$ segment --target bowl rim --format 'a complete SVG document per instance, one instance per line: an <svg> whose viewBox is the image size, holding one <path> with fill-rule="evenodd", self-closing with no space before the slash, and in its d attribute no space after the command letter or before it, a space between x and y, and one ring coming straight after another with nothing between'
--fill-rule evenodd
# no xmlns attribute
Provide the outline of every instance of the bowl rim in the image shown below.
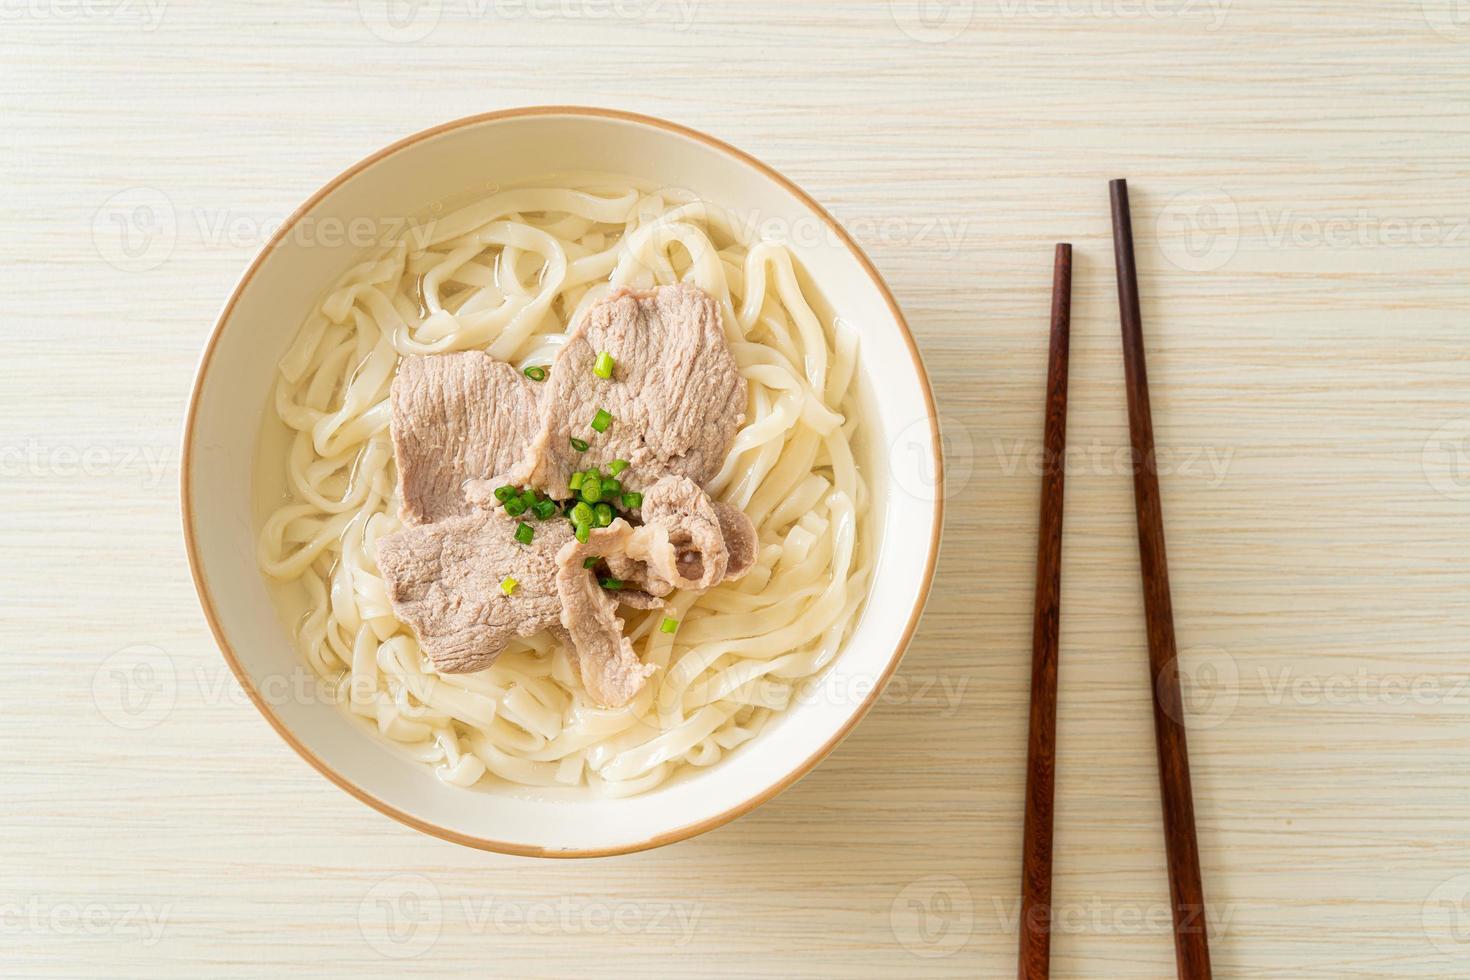
<svg viewBox="0 0 1470 980"><path fill-rule="evenodd" d="M615 109L573 105L538 105L492 111L458 118L404 137L356 162L324 184L282 222L255 255L231 291L210 332L193 379L184 423L180 467L180 504L185 547L197 596L217 646L246 694L277 734L306 762L341 789L394 820L430 836L482 850L528 857L587 858L633 853L688 839L733 821L778 795L816 767L864 718L896 670L916 630L936 573L944 510L944 472L937 411L932 388L910 328L885 281L858 244L824 207L786 176L743 150L695 129L654 116ZM922 582L904 627L880 677L846 722L812 754L777 781L754 792L742 802L719 813L637 842L600 848L545 848L475 836L434 824L403 811L363 789L332 768L297 739L251 682L222 627L203 569L196 539L192 489L193 445L202 389L221 335L240 298L271 251L334 189L382 160L427 139L487 122L541 116L566 116L617 121L653 128L698 142L749 167L781 186L812 211L845 247L881 295L908 348L928 412L935 480L931 531Z"/></svg>

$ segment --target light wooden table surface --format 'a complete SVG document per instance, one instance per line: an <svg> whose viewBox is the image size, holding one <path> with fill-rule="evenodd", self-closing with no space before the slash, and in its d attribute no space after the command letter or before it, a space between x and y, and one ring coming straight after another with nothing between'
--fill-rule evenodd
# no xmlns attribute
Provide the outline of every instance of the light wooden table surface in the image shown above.
<svg viewBox="0 0 1470 980"><path fill-rule="evenodd" d="M1013 976L1045 320L1052 242L1077 244L1061 690L1055 962L1058 977L1167 977L1173 963L1148 698L1105 179L1131 177L1178 622L1189 690L1197 810L1219 977L1470 976L1470 281L1470 21L1452 0L1027 0L848 3L688 0L431 0L419 3L165 3L160 0L0 1L0 322L5 332L0 423L0 652L0 971L9 976L489 975L508 976ZM905 307L932 373L948 432L953 493L940 572L921 632L884 701L828 761L777 800L722 830L657 852L591 862L545 863L466 850L404 829L324 782L271 732L230 678L197 610L175 511L180 420L198 351L232 281L273 226L324 180L383 144L429 125L491 108L561 101L657 113L732 141L793 176L855 231Z"/></svg>

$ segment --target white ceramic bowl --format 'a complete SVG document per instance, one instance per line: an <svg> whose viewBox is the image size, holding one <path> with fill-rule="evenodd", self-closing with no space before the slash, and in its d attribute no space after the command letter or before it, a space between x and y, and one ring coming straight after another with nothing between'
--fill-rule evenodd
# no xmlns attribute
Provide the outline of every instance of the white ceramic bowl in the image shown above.
<svg viewBox="0 0 1470 980"><path fill-rule="evenodd" d="M661 120L599 109L539 106L467 118L418 134L376 153L328 183L293 214L247 269L209 337L195 382L184 433L181 499L186 542L199 598L225 658L264 716L304 759L356 797L410 826L458 843L497 851L544 856L589 856L633 851L682 839L727 822L770 798L815 766L862 717L896 667L917 623L935 568L942 518L942 472L933 398L913 340L891 294L859 248L820 206L780 174L727 144ZM304 669L256 566L252 478L256 441L279 359L325 288L363 254L362 243L331 229L383 226L392 216L424 214L432 202L483 192L486 185L583 170L629 173L689 190L789 233L787 242L837 314L861 332L860 365L874 415L863 420L869 452L863 464L873 491L878 542L871 596L850 638L812 696L796 701L755 739L707 770L694 771L633 799L545 798L523 790L466 790L442 784L428 767L406 758L345 710L280 684Z"/></svg>

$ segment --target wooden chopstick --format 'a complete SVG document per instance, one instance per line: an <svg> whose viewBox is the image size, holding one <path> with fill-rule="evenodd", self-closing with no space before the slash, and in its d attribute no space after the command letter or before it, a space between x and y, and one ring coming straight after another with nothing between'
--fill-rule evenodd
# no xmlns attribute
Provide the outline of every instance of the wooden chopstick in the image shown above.
<svg viewBox="0 0 1470 980"><path fill-rule="evenodd" d="M1133 455L1135 499L1151 673L1153 680L1153 710L1168 868L1172 901L1177 974L1185 980L1208 980L1211 976L1205 909L1194 814L1164 534L1127 185L1122 179L1110 182L1115 255L1129 419Z"/></svg>
<svg viewBox="0 0 1470 980"><path fill-rule="evenodd" d="M1023 858L1019 977L1023 980L1043 980L1049 976L1051 921L1051 887L1059 622L1070 319L1072 245L1058 244L1055 251L1044 436L1044 449L1034 607L1033 648Z"/></svg>

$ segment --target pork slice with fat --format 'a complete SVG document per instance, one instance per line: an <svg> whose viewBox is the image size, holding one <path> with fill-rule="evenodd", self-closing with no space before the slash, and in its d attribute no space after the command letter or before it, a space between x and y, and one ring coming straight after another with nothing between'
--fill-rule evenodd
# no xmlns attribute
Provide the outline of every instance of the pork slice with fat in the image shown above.
<svg viewBox="0 0 1470 980"><path fill-rule="evenodd" d="M463 487L467 480L486 479L505 473L523 457L540 424L540 385L532 382L510 365L497 361L479 350L449 354L405 357L391 386L391 429L398 472L399 517L407 525L418 525L469 514L472 508L464 498Z"/></svg>
<svg viewBox="0 0 1470 980"><path fill-rule="evenodd" d="M636 584L638 588L655 596L666 595L675 588L702 592L723 581L743 577L754 564L756 532L748 517L737 507L712 499L688 477L665 476L645 491L641 514L644 524L629 535L622 548L605 556L612 576Z"/></svg>
<svg viewBox="0 0 1470 980"><path fill-rule="evenodd" d="M741 577L754 565L756 534L749 518L736 507L715 501L686 477L665 477L652 486L645 497L643 512L646 523L636 528L619 517L607 528L591 530L586 543L570 542L557 553L557 588L562 604L561 625L571 643L587 693L599 704L618 708L634 698L654 668L641 663L623 633L624 622L617 616L618 603L646 609L659 607L661 598L677 587L700 592L728 579ZM605 590L584 561L598 557L623 588Z"/></svg>
<svg viewBox="0 0 1470 980"><path fill-rule="evenodd" d="M748 389L725 340L718 303L696 286L681 284L640 291L620 289L587 309L558 354L548 379L542 420L525 457L513 472L516 481L536 486L561 499L571 494L566 483L573 472L589 464L621 459L631 464L618 475L627 490L640 491L667 474L686 476L702 487L720 471L735 433L743 421ZM593 372L600 354L606 352L614 358L612 377L603 380ZM606 432L597 432L590 424L600 410L612 417ZM578 452L570 440L586 441L589 450Z"/></svg>
<svg viewBox="0 0 1470 980"><path fill-rule="evenodd" d="M633 530L623 519L617 519L607 528L592 530L585 543L574 540L562 547L557 556L556 586L561 606L560 624L570 640L585 690L594 703L607 707L622 707L633 699L656 668L641 662L623 631L624 623L617 615L616 593L602 588L595 575L584 567L585 559L623 548Z"/></svg>
<svg viewBox="0 0 1470 980"><path fill-rule="evenodd" d="M562 602L558 592L556 555L572 538L572 530L563 519L531 522L536 533L528 546L513 537L519 520L496 508L403 529L378 541L377 558L396 616L411 628L437 669L447 673L471 672L489 666L513 637L527 637L560 623ZM509 576L517 582L508 595L500 584Z"/></svg>

